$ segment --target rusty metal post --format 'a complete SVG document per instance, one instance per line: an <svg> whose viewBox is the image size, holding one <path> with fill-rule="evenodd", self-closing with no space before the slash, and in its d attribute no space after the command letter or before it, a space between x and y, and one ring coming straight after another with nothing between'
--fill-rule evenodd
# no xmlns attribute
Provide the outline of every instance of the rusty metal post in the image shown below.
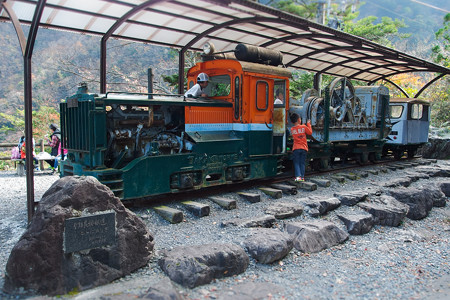
<svg viewBox="0 0 450 300"><path fill-rule="evenodd" d="M40 21L46 2L46 0L38 0L34 13L30 29L24 54L24 75L25 119L26 152L26 160L27 196L27 203L28 223L30 223L35 210L34 191L34 179L33 154L32 156L33 151L32 120L32 56L35 42Z"/></svg>
<svg viewBox="0 0 450 300"><path fill-rule="evenodd" d="M179 68L178 76L179 74L178 83L178 93L180 94L184 94L184 80L185 72L184 74L185 56L185 50L184 48L179 51L179 63L178 70Z"/></svg>

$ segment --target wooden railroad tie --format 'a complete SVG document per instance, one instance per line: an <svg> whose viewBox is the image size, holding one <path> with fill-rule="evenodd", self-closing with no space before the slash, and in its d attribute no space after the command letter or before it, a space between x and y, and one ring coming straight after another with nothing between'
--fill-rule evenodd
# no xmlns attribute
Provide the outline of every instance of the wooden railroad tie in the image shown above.
<svg viewBox="0 0 450 300"><path fill-rule="evenodd" d="M256 203L261 201L260 199L260 195L255 193L254 193L239 192L237 193L245 199L252 203Z"/></svg>
<svg viewBox="0 0 450 300"><path fill-rule="evenodd" d="M396 163L398 164L393 164L391 165L399 169L405 169L405 165L404 167L403 163Z"/></svg>
<svg viewBox="0 0 450 300"><path fill-rule="evenodd" d="M293 180L292 179L289 183L294 185L301 189L311 191L317 190L317 184L312 182L302 181L297 182Z"/></svg>
<svg viewBox="0 0 450 300"><path fill-rule="evenodd" d="M224 198L225 197L214 196L210 196L209 199L223 208L229 210L234 209L238 206L236 204L236 200Z"/></svg>
<svg viewBox="0 0 450 300"><path fill-rule="evenodd" d="M356 174L346 173L340 173L336 175L342 176L351 180L357 180L357 178Z"/></svg>
<svg viewBox="0 0 450 300"><path fill-rule="evenodd" d="M154 207L155 212L165 219L166 220L173 224L182 222L183 220L183 212L177 209L175 209L165 206L157 206L159 207Z"/></svg>
<svg viewBox="0 0 450 300"><path fill-rule="evenodd" d="M340 175L331 175L331 179L332 178L339 182L340 183L344 183L345 181L345 177Z"/></svg>
<svg viewBox="0 0 450 300"><path fill-rule="evenodd" d="M272 188L279 190L280 190L284 193L290 195L296 195L297 193L297 187L292 185L282 184L272 184L271 187Z"/></svg>
<svg viewBox="0 0 450 300"><path fill-rule="evenodd" d="M331 185L331 181L326 179L310 178L312 179L308 179L312 182L318 185L318 186L325 187L329 187Z"/></svg>
<svg viewBox="0 0 450 300"><path fill-rule="evenodd" d="M278 189L271 188L265 187L259 188L261 191L267 195L271 196L272 198L277 199L282 198L282 190Z"/></svg>
<svg viewBox="0 0 450 300"><path fill-rule="evenodd" d="M193 214L198 217L201 217L208 216L210 212L210 206L206 204L201 203L192 201L184 201L182 202L181 202L186 208L189 211Z"/></svg>
<svg viewBox="0 0 450 300"><path fill-rule="evenodd" d="M381 172L386 173L388 172L388 169L384 167L381 167L380 170Z"/></svg>

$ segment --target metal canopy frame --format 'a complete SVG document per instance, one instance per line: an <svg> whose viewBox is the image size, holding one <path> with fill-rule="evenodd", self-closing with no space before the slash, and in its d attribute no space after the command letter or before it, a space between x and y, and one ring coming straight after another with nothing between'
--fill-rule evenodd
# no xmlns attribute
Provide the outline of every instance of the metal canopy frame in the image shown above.
<svg viewBox="0 0 450 300"><path fill-rule="evenodd" d="M380 80L390 81L391 76L407 72L429 72L438 74L419 91L416 97L434 82L446 75L450 74L450 69L336 30L249 0L0 0L0 22L12 22L17 34L24 58L25 96L26 152L31 149L32 128L31 109L32 100L31 89L31 60L35 40L39 27L101 36L100 67L100 92L105 93L107 89L106 73L107 63L106 44L109 38L115 38L175 48L179 50L179 93L183 93L185 54L187 50L200 51L204 42L213 42L217 51L229 51L234 49L237 44L244 43L278 50L283 53L283 64L287 67L363 81L372 84ZM34 211L34 188L31 158L27 158L27 197L29 221ZM26 40L20 24L31 26L29 36Z"/></svg>

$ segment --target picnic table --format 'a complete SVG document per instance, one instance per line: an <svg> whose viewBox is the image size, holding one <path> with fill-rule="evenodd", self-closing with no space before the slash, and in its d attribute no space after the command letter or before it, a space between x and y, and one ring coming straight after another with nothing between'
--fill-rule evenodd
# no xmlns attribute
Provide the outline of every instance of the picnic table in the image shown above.
<svg viewBox="0 0 450 300"><path fill-rule="evenodd" d="M10 160L14 162L14 165L16 169L17 175L22 176L26 175L25 174L25 159L12 159ZM38 161L43 161L56 159L56 157L54 156L52 156L46 152L40 152L42 153L38 153L35 157Z"/></svg>

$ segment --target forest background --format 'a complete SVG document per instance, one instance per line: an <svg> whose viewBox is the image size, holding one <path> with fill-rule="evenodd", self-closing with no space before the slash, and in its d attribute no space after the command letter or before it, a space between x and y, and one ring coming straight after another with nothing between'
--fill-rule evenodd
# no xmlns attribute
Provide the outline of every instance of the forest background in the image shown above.
<svg viewBox="0 0 450 300"><path fill-rule="evenodd" d="M370 40L420 58L450 67L450 2L446 0L369 0L365 1L351 0L314 0L260 0L259 2L295 14L313 21L317 21L319 2L323 3L326 13L324 24ZM45 29L39 29L33 57L33 133L36 140L41 139L50 132L47 126L51 123L59 124L59 103L75 93L80 82L87 82L90 92L99 93L99 79L100 37ZM154 91L162 93L175 93L178 67L178 50L120 40L110 40L108 43L107 72L108 91L147 92L147 70L151 67L154 75ZM0 23L0 142L16 142L23 133L24 127L24 96L23 61L17 37L11 23ZM448 127L450 118L450 75L434 83L422 96L432 102L432 122L433 126ZM400 75L390 79L407 91L411 97L427 82L432 78L433 74L416 73ZM301 93L312 86L313 73L296 70L291 85L291 97L301 97ZM195 64L200 58L199 54L188 53L187 68ZM402 97L401 92L385 83L391 90L391 96ZM331 78L324 75L323 88L329 83ZM27 36L29 27L22 26Z"/></svg>

